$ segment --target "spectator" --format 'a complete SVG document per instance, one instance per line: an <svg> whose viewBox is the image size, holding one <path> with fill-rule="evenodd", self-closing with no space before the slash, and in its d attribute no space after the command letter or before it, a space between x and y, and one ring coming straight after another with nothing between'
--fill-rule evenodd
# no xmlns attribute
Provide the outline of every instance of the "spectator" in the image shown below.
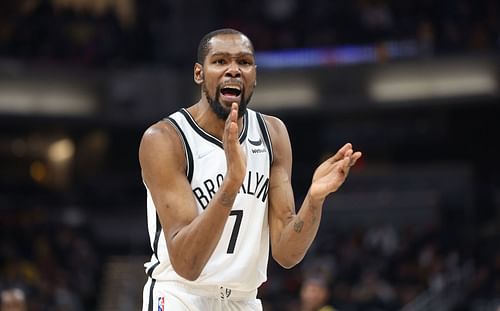
<svg viewBox="0 0 500 311"><path fill-rule="evenodd" d="M0 311L26 311L27 307L24 293L21 289L17 288L12 288L10 289L6 289L1 292L1 304Z"/></svg>
<svg viewBox="0 0 500 311"><path fill-rule="evenodd" d="M298 311L332 311L336 310L329 304L330 294L330 289L328 283L327 278L322 276L309 276L305 278L305 279L301 287L300 294L300 306Z"/></svg>

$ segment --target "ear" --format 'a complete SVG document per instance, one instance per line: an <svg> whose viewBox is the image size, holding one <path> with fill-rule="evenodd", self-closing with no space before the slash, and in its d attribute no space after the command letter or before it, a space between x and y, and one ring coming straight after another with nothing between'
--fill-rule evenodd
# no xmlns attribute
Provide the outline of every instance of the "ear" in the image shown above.
<svg viewBox="0 0 500 311"><path fill-rule="evenodd" d="M204 78L203 67L201 64L197 63L195 63L194 68L194 81L197 85L201 85L204 81Z"/></svg>

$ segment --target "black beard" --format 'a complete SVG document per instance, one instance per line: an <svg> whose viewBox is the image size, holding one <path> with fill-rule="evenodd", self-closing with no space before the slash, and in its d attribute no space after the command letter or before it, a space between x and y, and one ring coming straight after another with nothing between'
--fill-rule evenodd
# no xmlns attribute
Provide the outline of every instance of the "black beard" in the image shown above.
<svg viewBox="0 0 500 311"><path fill-rule="evenodd" d="M220 95L220 86L217 87L216 92L215 98L210 97L207 89L205 84L203 84L202 88L206 98L212 110L216 115L219 119L226 120L229 115L230 109L225 108L219 101ZM246 112L247 106L253 94L251 94L245 101L245 94L243 89L241 92L241 100L238 107L238 118L241 118Z"/></svg>

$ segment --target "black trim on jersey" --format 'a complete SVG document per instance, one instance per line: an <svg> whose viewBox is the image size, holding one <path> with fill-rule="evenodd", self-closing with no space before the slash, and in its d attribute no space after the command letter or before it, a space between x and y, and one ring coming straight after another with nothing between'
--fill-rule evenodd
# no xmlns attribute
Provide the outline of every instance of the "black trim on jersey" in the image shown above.
<svg viewBox="0 0 500 311"><path fill-rule="evenodd" d="M151 283L149 296L148 309L149 311L153 311L154 310L153 301L153 291L156 281L157 280L152 277L154 269L160 264L160 261L158 257L158 245L160 234L161 236L162 229L160 221L158 215L156 215L156 229L155 238L153 246L154 255L158 261L147 270L146 273L151 280Z"/></svg>
<svg viewBox="0 0 500 311"><path fill-rule="evenodd" d="M146 272L147 275L152 278L152 275L154 270L160 263L160 261L157 262L149 268Z"/></svg>
<svg viewBox="0 0 500 311"><path fill-rule="evenodd" d="M199 134L203 138L208 141L218 146L223 149L223 145L222 141L212 135L208 133L199 126L194 120L189 112L183 107L180 111L184 116L195 132ZM248 112L246 111L243 117L243 128L240 134L239 139L240 145L244 142L246 138L248 130Z"/></svg>
<svg viewBox="0 0 500 311"><path fill-rule="evenodd" d="M193 175L193 166L194 164L192 151L184 134L177 122L173 119L174 118L169 117L165 119L165 120L169 121L179 134L181 138L181 140L184 146L186 157L186 175L189 182L191 182Z"/></svg>
<svg viewBox="0 0 500 311"><path fill-rule="evenodd" d="M148 310L149 311L154 311L153 298L153 292L154 286L156 282L156 279L151 279L151 283L149 295Z"/></svg>
<svg viewBox="0 0 500 311"><path fill-rule="evenodd" d="M154 270L160 263L160 261L158 255L158 245L162 230L161 224L158 215L156 215L156 228L155 237L153 245L153 253L157 260L157 262L148 269L147 268L146 274L150 277L152 278L152 275Z"/></svg>
<svg viewBox="0 0 500 311"><path fill-rule="evenodd" d="M273 160L273 154L272 143L270 137L269 131L267 127L266 123L261 113L257 112L256 113L256 114L260 129L263 135L263 138L266 145L269 151L270 164L272 164Z"/></svg>
<svg viewBox="0 0 500 311"><path fill-rule="evenodd" d="M154 242L153 247L154 254L158 261L159 261L158 254L158 249L159 237L160 239L162 229L159 217L156 213L156 227L155 238Z"/></svg>
<svg viewBox="0 0 500 311"><path fill-rule="evenodd" d="M243 128L240 136L239 139L240 144L242 144L245 140L247 136L248 130L248 110L246 110L244 115L243 118Z"/></svg>

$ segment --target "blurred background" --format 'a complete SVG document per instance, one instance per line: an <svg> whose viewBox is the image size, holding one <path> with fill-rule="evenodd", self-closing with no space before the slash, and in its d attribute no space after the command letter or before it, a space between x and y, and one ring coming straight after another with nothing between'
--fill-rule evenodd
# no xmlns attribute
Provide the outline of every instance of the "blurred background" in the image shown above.
<svg viewBox="0 0 500 311"><path fill-rule="evenodd" d="M257 51L258 85L251 104L252 108L279 117L287 124L294 150L293 183L298 204L303 200L314 169L322 159L348 141L365 154L341 190L326 201L318 237L301 265L286 271L270 260L268 281L259 289L265 310L300 310L302 282L309 277L321 277L328 290L327 303L341 310L499 310L500 298L500 3L496 0L259 0L255 1L201 0L21 0L0 2L0 289L21 288L29 310L139 310L145 276L142 265L150 255L147 233L145 194L136 152L144 129L181 107L192 105L200 94L191 79L197 44L205 32L229 26L248 34Z"/></svg>

